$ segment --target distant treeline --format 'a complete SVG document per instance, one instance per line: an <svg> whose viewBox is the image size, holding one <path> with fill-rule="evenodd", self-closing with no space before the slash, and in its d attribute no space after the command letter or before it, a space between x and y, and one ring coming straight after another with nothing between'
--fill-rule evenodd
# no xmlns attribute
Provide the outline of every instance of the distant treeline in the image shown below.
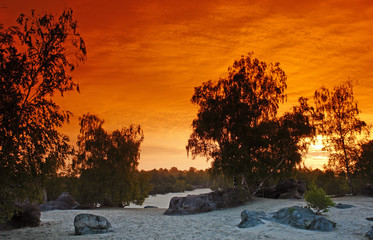
<svg viewBox="0 0 373 240"><path fill-rule="evenodd" d="M169 170L165 169L153 170L149 171L143 171L142 173L146 175L152 188L149 193L150 195L157 194L163 194L171 192L178 192L189 191L193 190L197 188L206 188L210 187L210 178L209 174L207 170L198 170L192 167L187 171L178 170L175 166Z"/></svg>
<svg viewBox="0 0 373 240"><path fill-rule="evenodd" d="M165 169L161 168L157 170L155 169L148 171L140 171L141 178L145 180L147 185L150 189L147 195L164 194L172 192L179 192L190 191L199 188L209 188L213 189L231 187L233 186L233 181L221 175L212 175L210 169L202 170L198 170L192 167L188 170L180 170L173 166L171 169ZM83 194L86 195L87 193L83 191L79 191L79 187L81 184L78 176L61 175L51 179L47 182L46 187L47 196L48 200L54 200L63 192L68 192L78 200L83 200L85 203Z"/></svg>
<svg viewBox="0 0 373 240"><path fill-rule="evenodd" d="M225 188L233 186L233 181L227 178L222 175L212 175L210 169L202 170L198 170L192 167L188 170L179 170L175 167L172 167L170 170L166 169L153 170L149 171L142 171L142 174L146 175L152 188L149 193L149 195L170 193L171 192L179 192L190 191L199 188L209 188L214 190L220 188Z"/></svg>
<svg viewBox="0 0 373 240"><path fill-rule="evenodd" d="M233 179L220 175L213 175L210 169L202 170L198 170L192 167L188 170L180 170L173 166L170 170L161 168L157 170L155 169L148 171L140 171L141 178L145 179L150 190L147 194L150 195L189 191L199 188L209 188L213 190L220 188L224 188L233 187ZM269 186L276 184L280 179L287 178L292 178L303 181L308 185L314 183L319 187L323 188L328 195L343 195L349 193L349 188L346 176L342 173L336 173L330 170L323 171L319 169L312 169L304 167L295 169L287 176L278 176L268 181L266 185ZM78 190L79 182L79 178L75 176L68 176L64 175L51 179L46 186L48 200L54 200L63 192L70 192L78 201L83 198L82 194L87 194ZM354 187L358 193L364 186L367 181L366 177L355 176Z"/></svg>

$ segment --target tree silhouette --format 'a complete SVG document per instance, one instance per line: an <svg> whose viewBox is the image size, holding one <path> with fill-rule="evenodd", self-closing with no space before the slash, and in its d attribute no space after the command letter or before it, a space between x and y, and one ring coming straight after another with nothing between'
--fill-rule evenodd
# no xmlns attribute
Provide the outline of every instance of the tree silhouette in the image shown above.
<svg viewBox="0 0 373 240"><path fill-rule="evenodd" d="M131 202L141 204L151 189L145 177L138 172L137 168L140 155L140 145L144 138L143 133L140 127L131 125L129 128L123 128L110 133L104 130L102 126L104 122L95 115L89 114L85 114L80 119L80 133L78 137L78 154L73 163L73 167L80 173L79 185L81 200L82 203L91 204L98 203L111 206L127 205Z"/></svg>
<svg viewBox="0 0 373 240"><path fill-rule="evenodd" d="M358 107L357 103L354 99L352 82L348 81L340 85L336 86L332 90L322 87L315 92L314 98L316 106L316 114L318 122L317 127L318 133L322 135L325 148L331 152L331 155L329 159L329 166L342 171L346 173L350 189L353 194L352 177L352 173L354 172L354 168L358 160L358 145L359 140L356 136L369 129L366 123L357 117L360 111Z"/></svg>
<svg viewBox="0 0 373 240"><path fill-rule="evenodd" d="M191 153L193 157L201 155L213 160L212 167L215 172L221 172L228 176L243 176L243 180L247 178L252 183L258 184L265 176L273 174L279 168L292 167L301 160L297 150L301 150L300 139L313 133L309 116L305 112L310 110L305 99L300 99L301 106L294 108L293 113L289 113L278 120L276 115L280 103L285 100L286 76L279 64L267 64L249 55L234 62L233 66L228 69L228 77L215 82L209 81L196 88L191 102L199 106L197 117L192 123L193 131L186 147L188 154ZM304 132L299 127L309 127Z"/></svg>
<svg viewBox="0 0 373 240"><path fill-rule="evenodd" d="M57 18L50 14L38 15L32 10L31 16L21 15L17 21L17 26L6 28L0 25L0 180L0 219L8 218L15 212L14 201L21 201L27 198L32 201L40 198L40 188L46 176L55 173L64 164L64 160L70 152L67 136L63 135L56 130L69 120L70 112L61 110L52 98L56 93L63 95L66 91L79 90L78 86L72 79L71 73L79 63L86 59L86 50L84 42L77 30L77 22L74 17L72 10L68 9Z"/></svg>
<svg viewBox="0 0 373 240"><path fill-rule="evenodd" d="M361 145L361 153L358 161L355 167L356 174L361 177L368 182L369 182L373 183L373 140L371 140Z"/></svg>

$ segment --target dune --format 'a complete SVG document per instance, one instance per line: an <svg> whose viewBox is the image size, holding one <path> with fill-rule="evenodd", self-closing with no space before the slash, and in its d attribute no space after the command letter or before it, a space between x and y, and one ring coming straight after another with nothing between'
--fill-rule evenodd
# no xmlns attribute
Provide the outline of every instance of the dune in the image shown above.
<svg viewBox="0 0 373 240"><path fill-rule="evenodd" d="M355 208L345 209L332 208L324 216L338 224L333 232L324 232L301 230L274 222L267 221L262 225L253 228L241 229L236 226L241 221L240 214L244 209L253 210L260 210L270 213L285 207L295 206L306 206L304 200L279 200L259 198L254 198L243 206L200 214L181 216L167 216L163 214L166 209L142 209L136 208L84 210L56 210L42 213L40 226L35 228L26 228L0 232L0 239L287 239L324 239L328 240L345 239L368 239L364 236L373 224L365 218L373 217L373 198L357 196L332 199L337 203L353 204ZM74 235L73 219L78 213L90 213L106 217L112 224L115 232L102 234L78 236Z"/></svg>

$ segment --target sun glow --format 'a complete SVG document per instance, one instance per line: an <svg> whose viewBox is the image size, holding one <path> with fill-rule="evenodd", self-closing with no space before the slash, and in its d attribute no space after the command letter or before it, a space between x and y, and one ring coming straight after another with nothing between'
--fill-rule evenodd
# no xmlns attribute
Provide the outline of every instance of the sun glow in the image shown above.
<svg viewBox="0 0 373 240"><path fill-rule="evenodd" d="M315 141L315 142L310 145L309 150L304 159L304 160L306 167L323 169L323 167L328 161L329 156L328 152L324 151L323 150L324 146L322 142L322 136L318 135Z"/></svg>

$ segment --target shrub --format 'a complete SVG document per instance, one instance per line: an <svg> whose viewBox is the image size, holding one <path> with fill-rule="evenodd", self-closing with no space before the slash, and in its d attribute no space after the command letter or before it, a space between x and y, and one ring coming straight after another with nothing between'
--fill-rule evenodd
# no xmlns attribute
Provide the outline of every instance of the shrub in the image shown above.
<svg viewBox="0 0 373 240"><path fill-rule="evenodd" d="M176 181L173 187L174 188L174 192L184 192L185 190L185 181L183 180L176 180Z"/></svg>
<svg viewBox="0 0 373 240"><path fill-rule="evenodd" d="M185 187L186 192L187 191L191 191L195 189L194 188L191 184L186 184Z"/></svg>
<svg viewBox="0 0 373 240"><path fill-rule="evenodd" d="M18 228L29 227L35 227L39 226L40 222L40 219L41 215L39 207L36 203L32 204L27 201L23 202L25 203L20 203L16 202L15 205L16 207L19 211L10 219L9 223L8 223L10 227Z"/></svg>
<svg viewBox="0 0 373 240"><path fill-rule="evenodd" d="M309 187L309 189L305 194L305 196L304 196L308 206L316 210L316 214L320 214L328 211L328 207L330 207L334 206L334 203L329 196L327 196L325 192L322 188L318 188L313 182Z"/></svg>

